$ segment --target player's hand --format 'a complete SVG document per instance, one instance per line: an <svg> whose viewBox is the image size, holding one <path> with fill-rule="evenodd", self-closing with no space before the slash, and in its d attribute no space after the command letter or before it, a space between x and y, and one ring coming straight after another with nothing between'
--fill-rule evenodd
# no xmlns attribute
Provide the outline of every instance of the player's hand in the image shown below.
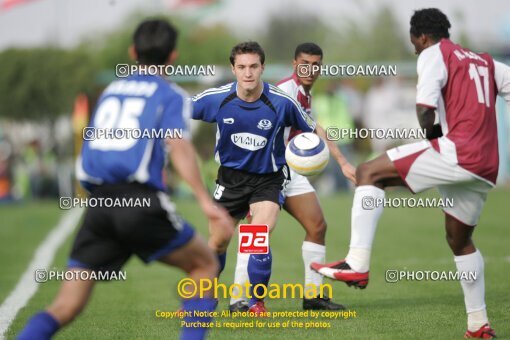
<svg viewBox="0 0 510 340"><path fill-rule="evenodd" d="M343 165L341 165L341 168L343 173L345 177L349 180L355 185L357 185L356 174L356 168L351 165L351 164L347 162Z"/></svg>

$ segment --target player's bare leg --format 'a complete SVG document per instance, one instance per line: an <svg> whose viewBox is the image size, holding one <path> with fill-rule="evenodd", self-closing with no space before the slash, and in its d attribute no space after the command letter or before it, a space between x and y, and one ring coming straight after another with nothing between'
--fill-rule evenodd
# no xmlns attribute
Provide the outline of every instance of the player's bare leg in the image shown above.
<svg viewBox="0 0 510 340"><path fill-rule="evenodd" d="M84 280L78 279L82 276L78 275L76 280L64 281L61 286L59 292L51 305L44 311L35 315L28 323L18 337L18 339L34 339L35 335L38 339L49 339L57 330L73 321L83 310L90 298L96 280ZM218 268L218 263L213 254L202 239L195 235L192 240L182 247L176 250L160 260L160 261L180 268L187 272L192 280L198 281L201 279L213 279L216 275ZM214 310L216 303L212 298L207 299L190 299L184 302L184 311L188 304L188 309L207 310ZM205 332L199 328L184 329L183 332ZM71 271L80 271L91 272L90 270L78 268L70 268Z"/></svg>
<svg viewBox="0 0 510 340"><path fill-rule="evenodd" d="M70 323L73 319L79 315L86 305L92 292L95 280L84 280L78 279L82 276L78 275L75 280L64 281L61 286L59 292L51 305L44 311L40 312L32 317L18 336L19 340L32 339L49 339L62 327ZM75 268L71 268L68 270L77 271L85 271L90 272L90 270Z"/></svg>
<svg viewBox="0 0 510 340"><path fill-rule="evenodd" d="M61 286L58 294L54 301L46 310L58 321L61 326L64 326L71 322L74 318L78 316L85 307L92 292L95 282L94 280L72 280L68 281L64 281ZM83 271L90 272L92 271L76 268L71 268L72 271Z"/></svg>
<svg viewBox="0 0 510 340"><path fill-rule="evenodd" d="M280 208L279 205L271 201L261 201L263 202L258 202L250 204L250 209L252 216L251 220L251 224L267 224L271 232L274 230L278 217Z"/></svg>
<svg viewBox="0 0 510 340"><path fill-rule="evenodd" d="M311 267L323 275L338 280L343 281L350 285L361 288L365 288L368 283L371 250L378 222L383 210L383 205L377 206L377 202L383 200L385 196L384 188L388 186L402 185L406 184L401 179L394 165L387 155L388 154L384 154L375 159L360 165L357 169L356 176L358 183L353 200L353 205L351 215L351 238L349 251L347 257L343 260L324 265L316 263L313 263Z"/></svg>
<svg viewBox="0 0 510 340"><path fill-rule="evenodd" d="M196 282L195 288L200 286L200 280L212 280L217 276L219 265L217 260L214 254L203 239L196 234L191 240L183 246L163 257L159 261L182 269L189 275L187 276ZM207 292L201 297L195 291L188 294L182 303L182 311L187 312L183 320L188 323L194 323L198 321L203 323L207 323L211 321L211 317L197 317L193 311L208 312L212 312L216 308L217 302L213 295L213 292ZM197 327L187 327L183 326L181 333L181 339L204 339L207 328ZM195 296L191 295L195 292Z"/></svg>
<svg viewBox="0 0 510 340"><path fill-rule="evenodd" d="M471 254L477 251L472 240L472 235L475 227L466 225L453 217L445 213L445 219L446 239L451 249L455 256L459 256Z"/></svg>
<svg viewBox="0 0 510 340"><path fill-rule="evenodd" d="M495 337L495 332L490 328L486 310L485 299L484 266L484 261L481 253L476 248L471 238L475 227L467 225L445 213L446 239L453 253L457 269L459 273L465 273L465 277L469 278L469 274L475 273L476 279L461 279L461 284L464 294L466 310L468 318L467 323L468 330L465 335L467 337L475 337L479 338L483 335Z"/></svg>
<svg viewBox="0 0 510 340"><path fill-rule="evenodd" d="M249 257L247 269L250 283L250 294L249 311L263 316L267 311L265 307L263 299L257 297L257 296L261 297L264 290L261 288L256 291L252 288L258 285L263 285L267 287L271 274L272 258L270 248L268 254L251 254ZM272 231L276 225L277 220L280 208L278 204L270 201L262 201L250 204L250 210L252 215L251 224L265 224L269 226L269 230Z"/></svg>
<svg viewBox="0 0 510 340"><path fill-rule="evenodd" d="M226 260L226 252L231 239L234 234L235 229L234 226L238 225L239 219L235 223L230 226L222 225L224 224L216 224L213 222L209 222L209 237L208 244L209 246L217 256L219 261L219 265L218 276L223 270L225 266Z"/></svg>
<svg viewBox="0 0 510 340"><path fill-rule="evenodd" d="M358 186L372 185L382 189L389 186L405 186L405 182L400 177L393 163L385 153L374 159L358 166L356 172L356 177L358 182Z"/></svg>
<svg viewBox="0 0 510 340"><path fill-rule="evenodd" d="M190 241L180 248L159 259L159 261L179 268L186 272L190 278L197 282L202 279L214 279L217 275L219 265L213 253L202 238L202 237L196 234ZM210 296L207 292L206 296Z"/></svg>
<svg viewBox="0 0 510 340"><path fill-rule="evenodd" d="M310 192L303 194L294 196L286 197L284 207L285 210L299 222L306 232L305 237L305 241L321 245L325 245L325 237L327 226L319 201L315 192Z"/></svg>
<svg viewBox="0 0 510 340"><path fill-rule="evenodd" d="M318 292L323 281L323 276L315 272L310 268L311 262L321 263L325 262L326 249L325 246L325 237L327 226L318 198L315 192L304 193L304 194L287 197L283 208L296 219L305 230L306 233L302 248L302 255L305 267L305 288L308 285L315 285ZM327 297L317 297L308 299L304 297L303 302L303 309L337 310L344 309L344 306L334 303Z"/></svg>
<svg viewBox="0 0 510 340"><path fill-rule="evenodd" d="M223 225L218 225L213 223L209 223L209 236L208 245L214 252L219 253L224 253L227 249L235 230L234 228L228 228ZM239 221L235 221L237 222L233 225L237 225Z"/></svg>

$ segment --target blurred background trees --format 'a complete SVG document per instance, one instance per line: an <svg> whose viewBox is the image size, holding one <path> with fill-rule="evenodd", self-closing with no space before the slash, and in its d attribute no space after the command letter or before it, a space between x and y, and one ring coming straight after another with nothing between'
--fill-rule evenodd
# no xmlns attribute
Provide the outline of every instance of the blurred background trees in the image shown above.
<svg viewBox="0 0 510 340"><path fill-rule="evenodd" d="M67 114L71 111L74 99L78 93L83 92L93 95L97 87L106 84L113 79L115 65L119 63L130 63L126 48L131 44L133 31L139 21L143 19L142 14L135 14L124 27L94 39L88 39L74 49L42 48L18 49L8 49L0 53L0 64L2 68L0 75L0 117L18 120L34 119L41 120ZM314 41L323 47L327 63L351 62L355 63L410 60L412 56L390 10L383 7L362 25L353 21L343 26L349 27L341 32L336 31L322 23L320 18L303 14L295 16L275 16L271 18L266 31L262 32L250 39L259 41L266 50L268 64L279 63L289 65L296 45L305 41ZM179 27L180 34L178 47L179 57L176 64L211 64L228 67L228 57L231 47L240 40L241 32L230 32L227 27L220 25L202 26L195 20L176 18L168 18Z"/></svg>

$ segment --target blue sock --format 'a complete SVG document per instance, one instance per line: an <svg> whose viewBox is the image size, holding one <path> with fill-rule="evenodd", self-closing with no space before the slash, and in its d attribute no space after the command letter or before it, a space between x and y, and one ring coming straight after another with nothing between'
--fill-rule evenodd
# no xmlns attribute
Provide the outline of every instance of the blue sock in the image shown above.
<svg viewBox="0 0 510 340"><path fill-rule="evenodd" d="M60 326L57 320L46 311L42 311L33 316L26 325L17 338L19 340L46 340L51 338L58 330Z"/></svg>
<svg viewBox="0 0 510 340"><path fill-rule="evenodd" d="M186 315L184 318L185 322L198 322L206 323L211 322L212 318L210 317L200 317L194 315L194 311L200 311L211 312L215 310L217 304L217 300L210 298L195 298L183 301L182 308ZM206 334L207 328L199 327L182 327L180 340L199 340L204 339Z"/></svg>
<svg viewBox="0 0 510 340"><path fill-rule="evenodd" d="M248 263L248 274L251 285L250 288L251 299L250 300L250 306L254 305L254 304L261 299L256 298L254 292L254 288L257 284L261 284L266 286L266 291L268 285L271 274L272 258L271 251L270 249L268 254L251 254ZM262 296L264 292L263 288L259 287L257 289L257 295Z"/></svg>
<svg viewBox="0 0 510 340"><path fill-rule="evenodd" d="M220 265L219 273L218 274L218 278L224 269L226 264L226 252L225 252L221 254L217 254Z"/></svg>

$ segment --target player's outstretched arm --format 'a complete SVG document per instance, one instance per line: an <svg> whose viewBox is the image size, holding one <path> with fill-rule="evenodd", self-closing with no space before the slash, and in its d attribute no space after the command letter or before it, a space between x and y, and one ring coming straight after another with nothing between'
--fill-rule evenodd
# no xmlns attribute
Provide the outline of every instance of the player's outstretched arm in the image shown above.
<svg viewBox="0 0 510 340"><path fill-rule="evenodd" d="M334 158L340 166L345 177L350 180L353 184L357 185L356 178L356 168L349 163L336 144L332 141L328 139L325 131L317 122L315 131L319 137L325 140L327 144L330 151Z"/></svg>
<svg viewBox="0 0 510 340"><path fill-rule="evenodd" d="M200 205L201 208L209 220L217 225L221 225L229 228L233 228L233 222L229 215L222 207L215 205L203 183L196 158L196 152L192 143L185 139L167 139L166 143L171 147L170 157L173 165L179 175L191 188Z"/></svg>
<svg viewBox="0 0 510 340"><path fill-rule="evenodd" d="M434 125L435 117L436 113L434 108L432 108L420 105L416 105L416 110L419 123L421 128L425 130L427 140L431 140L443 136L441 128L439 124Z"/></svg>

